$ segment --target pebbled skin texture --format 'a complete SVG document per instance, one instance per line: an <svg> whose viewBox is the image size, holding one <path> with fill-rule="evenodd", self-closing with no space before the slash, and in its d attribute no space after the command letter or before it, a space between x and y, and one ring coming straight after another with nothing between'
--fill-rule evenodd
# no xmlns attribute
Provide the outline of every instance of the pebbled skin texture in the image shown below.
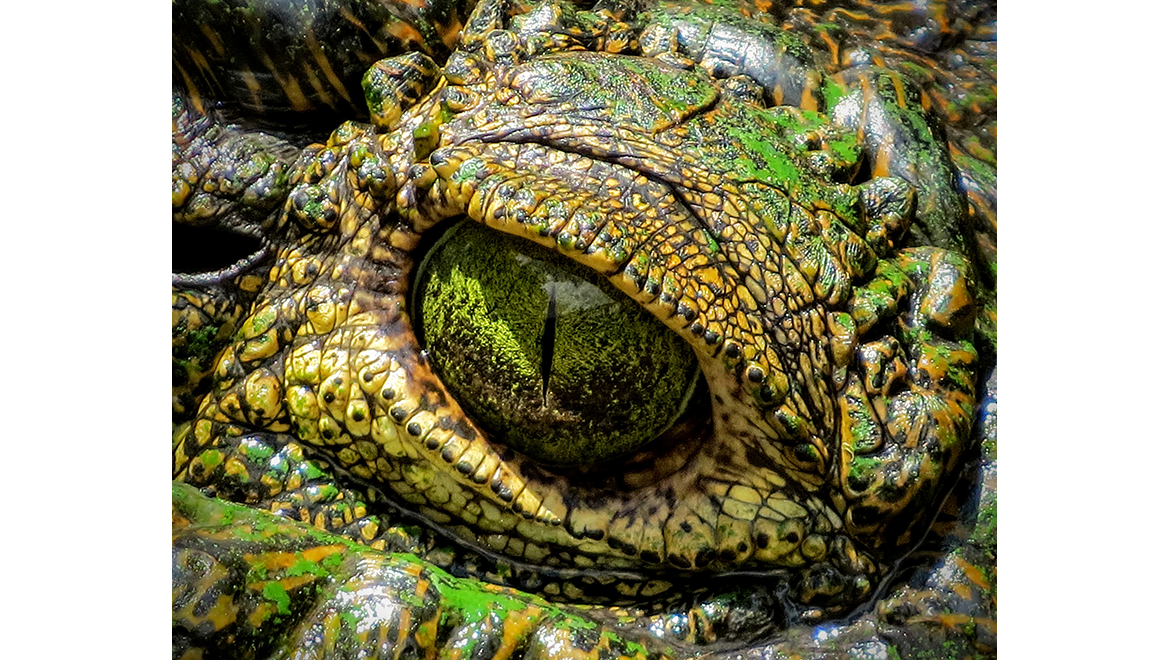
<svg viewBox="0 0 1170 660"><path fill-rule="evenodd" d="M366 76L371 123L345 122L320 144L227 124L186 92L174 102L175 223L256 236L259 248L225 269L175 275L175 480L174 499L174 653L176 657L811 657L989 657L995 651L994 124L955 109L945 67L914 79L903 42L930 43L928 25L869 23L860 3L819 31L803 7L736 20L706 8L665 6L656 12L483 2L471 11L460 43L442 71L413 54L378 64L385 76ZM429 237L458 216L528 239L594 270L687 340L697 356L706 388L697 411L655 441L620 459L571 468L542 465L498 443L462 407L434 370L410 317L411 281ZM714 57L729 44L782 44L787 82ZM811 33L830 46L840 34L877 25L907 30L853 46L816 51L800 37ZM698 44L670 20L681 14L740 31Z"/></svg>

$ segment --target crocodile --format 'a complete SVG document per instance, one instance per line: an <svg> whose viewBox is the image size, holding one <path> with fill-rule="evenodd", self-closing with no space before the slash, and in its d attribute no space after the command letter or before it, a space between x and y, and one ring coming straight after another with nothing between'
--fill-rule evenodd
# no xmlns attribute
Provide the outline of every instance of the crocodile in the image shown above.
<svg viewBox="0 0 1170 660"><path fill-rule="evenodd" d="M176 657L993 657L995 652L994 93L988 122L957 35L986 37L995 9L945 8L917 23L883 6L733 8L681 3L515 3L485 0L470 8L432 7L464 27L457 40L418 42L368 67L359 84L366 107L319 139L245 117L182 74L173 101L174 334L173 652ZM921 51L946 52L948 67L923 70ZM197 243L192 229L220 231L210 243Z"/></svg>

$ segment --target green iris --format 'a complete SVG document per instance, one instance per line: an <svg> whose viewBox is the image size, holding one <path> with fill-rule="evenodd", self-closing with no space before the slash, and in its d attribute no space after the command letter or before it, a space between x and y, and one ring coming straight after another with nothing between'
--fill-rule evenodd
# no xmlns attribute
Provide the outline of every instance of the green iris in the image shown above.
<svg viewBox="0 0 1170 660"><path fill-rule="evenodd" d="M542 463L554 465L591 464L622 455L654 439L674 422L686 405L697 378L697 359L685 341L592 271L534 243L464 221L450 228L423 260L415 295L416 318L421 318L423 342L443 382L473 419L494 439Z"/></svg>

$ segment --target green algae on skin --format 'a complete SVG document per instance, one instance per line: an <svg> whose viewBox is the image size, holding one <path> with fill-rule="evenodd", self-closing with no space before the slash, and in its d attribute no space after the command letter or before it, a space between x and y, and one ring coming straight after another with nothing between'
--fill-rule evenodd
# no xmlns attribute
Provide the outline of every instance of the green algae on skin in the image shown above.
<svg viewBox="0 0 1170 660"><path fill-rule="evenodd" d="M262 592L264 597L274 602L277 606L279 613L286 615L292 613L289 607L291 600L283 586L278 581L270 581L265 584Z"/></svg>
<svg viewBox="0 0 1170 660"><path fill-rule="evenodd" d="M258 606L252 614L261 622L284 616L298 617L313 609L312 600L325 597L336 610L338 623L344 623L348 631L322 631L331 639L349 644L360 644L359 628L400 625L396 614L393 621L381 621L379 611L360 601L336 600L336 594L369 589L368 580L383 574L375 572L366 577L352 570L371 558L391 582L406 581L387 594L414 616L423 616L438 602L438 619L418 621L415 638L433 638L450 650L471 648L463 638L438 639L439 635L469 626L473 630L510 620L524 638L540 629L561 630L573 635L586 632L628 658L673 657L671 649L650 652L644 644L627 639L566 607L553 606L542 598L503 587L492 587L474 579L454 577L408 553L381 553L351 541L269 513L205 496L187 484L173 483L172 494L177 536L181 531L219 561L231 563L244 559L248 571L240 574L276 612ZM297 557L283 569L274 569L263 562L283 563L289 551ZM286 585L304 585L303 576L312 576L322 581L310 583L308 589ZM306 556L309 552L324 555L316 560ZM433 588L435 593L424 598L420 594ZM337 588L323 588L333 579ZM405 584L417 585L404 590Z"/></svg>
<svg viewBox="0 0 1170 660"><path fill-rule="evenodd" d="M193 359L200 360L211 356L210 354L217 349L216 344L217 337L220 333L221 326L210 325L206 327L184 333L182 328L177 329L179 333L186 337L186 346L187 352Z"/></svg>

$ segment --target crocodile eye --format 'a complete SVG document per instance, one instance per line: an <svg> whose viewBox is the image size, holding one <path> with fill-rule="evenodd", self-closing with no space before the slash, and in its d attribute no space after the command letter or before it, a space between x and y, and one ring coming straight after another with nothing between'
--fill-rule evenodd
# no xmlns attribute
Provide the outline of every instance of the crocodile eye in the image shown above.
<svg viewBox="0 0 1170 660"><path fill-rule="evenodd" d="M421 320L421 338L440 377L465 410L495 440L547 465L589 465L625 454L656 438L677 419L687 404L698 376L697 359L684 340L592 271L538 245L464 220L450 228L421 261L414 297L415 318Z"/></svg>

